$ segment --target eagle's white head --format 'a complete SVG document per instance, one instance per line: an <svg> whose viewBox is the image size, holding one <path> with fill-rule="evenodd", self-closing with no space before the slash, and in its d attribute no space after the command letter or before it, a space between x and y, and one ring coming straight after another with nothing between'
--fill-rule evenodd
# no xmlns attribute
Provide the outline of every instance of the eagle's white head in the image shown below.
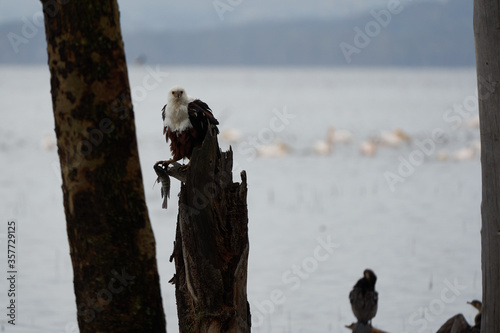
<svg viewBox="0 0 500 333"><path fill-rule="evenodd" d="M183 87L175 86L169 90L167 104L163 114L164 124L164 128L168 128L173 131L181 131L192 126L189 119L188 112L188 105L191 100L187 95Z"/></svg>
<svg viewBox="0 0 500 333"><path fill-rule="evenodd" d="M168 100L167 105L170 104L174 104L175 106L186 105L189 101L189 99L183 88L179 86L175 86L170 89L168 96Z"/></svg>

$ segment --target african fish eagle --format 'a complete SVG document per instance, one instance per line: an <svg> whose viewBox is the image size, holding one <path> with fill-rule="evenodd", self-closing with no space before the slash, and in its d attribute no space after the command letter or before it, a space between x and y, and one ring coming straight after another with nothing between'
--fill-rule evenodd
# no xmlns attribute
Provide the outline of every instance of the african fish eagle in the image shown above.
<svg viewBox="0 0 500 333"><path fill-rule="evenodd" d="M176 86L169 91L167 103L162 109L163 127L163 133L166 137L167 144L170 139L170 148L172 155L172 159L168 161L161 161L156 163L168 164L175 161L178 161L184 158L190 159L194 148L200 147L205 137L207 130L211 124L218 125L219 123L214 117L208 105L202 101L188 96L182 87ZM216 126L218 135L218 130Z"/></svg>

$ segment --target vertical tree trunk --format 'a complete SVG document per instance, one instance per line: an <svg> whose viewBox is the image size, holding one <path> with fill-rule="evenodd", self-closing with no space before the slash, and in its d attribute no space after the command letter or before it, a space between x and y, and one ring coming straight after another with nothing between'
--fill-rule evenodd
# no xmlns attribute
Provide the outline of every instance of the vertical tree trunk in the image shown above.
<svg viewBox="0 0 500 333"><path fill-rule="evenodd" d="M250 332L250 314L246 291L247 273L247 263L249 250L248 233L248 220L246 200L247 188L245 171L241 173L242 183L233 183L232 174L232 151L221 153L218 147L217 139L209 130L202 147L194 150L186 177L186 181L181 187L177 228L173 257L175 261L176 274L172 280L176 287L176 294L180 332Z"/></svg>
<svg viewBox="0 0 500 333"><path fill-rule="evenodd" d="M500 6L498 0L474 0L474 27L476 51L476 61L478 84L481 142L482 182L482 228L481 233L482 247L483 301L481 331L487 333L500 332L500 95L499 91L500 71Z"/></svg>
<svg viewBox="0 0 500 333"><path fill-rule="evenodd" d="M62 188L72 263L80 332L165 332L165 323L156 262L155 243L147 211L140 167L127 71L116 0L62 1L42 0L45 22L56 134L63 183Z"/></svg>

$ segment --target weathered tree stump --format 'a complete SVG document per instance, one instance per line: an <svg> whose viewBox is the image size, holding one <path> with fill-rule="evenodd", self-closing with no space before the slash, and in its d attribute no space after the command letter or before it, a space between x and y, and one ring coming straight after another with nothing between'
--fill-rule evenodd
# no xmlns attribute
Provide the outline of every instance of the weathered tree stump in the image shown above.
<svg viewBox="0 0 500 333"><path fill-rule="evenodd" d="M176 272L171 281L175 286L180 332L250 332L251 322L246 290L247 278L247 266L249 249L248 232L248 219L246 199L247 191L246 172L241 173L241 183L234 183L232 176L232 150L221 152L212 128L208 132L201 148L194 151L181 188L179 198L179 210L174 250L170 260L174 259Z"/></svg>

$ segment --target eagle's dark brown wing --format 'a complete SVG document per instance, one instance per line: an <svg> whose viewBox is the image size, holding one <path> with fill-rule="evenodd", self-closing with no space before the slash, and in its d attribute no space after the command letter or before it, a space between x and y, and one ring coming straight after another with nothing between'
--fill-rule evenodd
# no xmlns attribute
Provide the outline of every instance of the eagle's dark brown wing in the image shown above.
<svg viewBox="0 0 500 333"><path fill-rule="evenodd" d="M194 148L201 146L206 135L207 130L211 124L215 126L218 135L219 131L216 127L219 123L214 117L210 109L207 104L199 100L194 100L188 104L188 116L192 127L186 129L182 131L177 131L173 132L168 128L164 126L164 133L166 136L166 142L170 141L170 148L174 160L178 160L184 158L190 159ZM162 116L164 120L166 116L166 104L162 111Z"/></svg>
<svg viewBox="0 0 500 333"><path fill-rule="evenodd" d="M162 118L163 122L165 121L166 113L166 109L167 105L166 103L162 109ZM165 125L163 128L163 134L166 135L166 142L168 142L168 136L166 132L167 132L167 128Z"/></svg>
<svg viewBox="0 0 500 333"><path fill-rule="evenodd" d="M202 141L209 125L209 124L218 125L219 123L212 114L212 110L209 108L207 104L200 100L196 99L188 104L188 113L190 121L193 127L197 132L201 134ZM217 126L217 134L219 133Z"/></svg>

